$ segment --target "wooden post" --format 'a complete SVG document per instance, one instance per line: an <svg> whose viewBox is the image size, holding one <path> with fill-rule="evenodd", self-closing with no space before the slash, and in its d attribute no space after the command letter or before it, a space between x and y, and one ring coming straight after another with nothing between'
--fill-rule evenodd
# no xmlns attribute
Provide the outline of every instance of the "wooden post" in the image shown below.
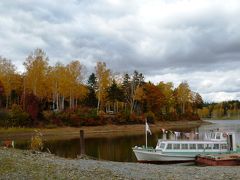
<svg viewBox="0 0 240 180"><path fill-rule="evenodd" d="M85 147L84 134L84 130L80 130L80 155L85 155Z"/></svg>

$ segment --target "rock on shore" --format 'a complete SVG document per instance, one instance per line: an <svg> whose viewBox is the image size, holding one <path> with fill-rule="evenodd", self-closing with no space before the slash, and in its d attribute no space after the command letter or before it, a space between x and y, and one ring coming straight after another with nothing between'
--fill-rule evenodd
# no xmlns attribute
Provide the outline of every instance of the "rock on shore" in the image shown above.
<svg viewBox="0 0 240 180"><path fill-rule="evenodd" d="M167 165L158 165L134 163L126 163L106 161L75 159L68 159L62 158L46 153L35 152L23 150L11 149L6 149L0 148L0 179L66 179L168 179L166 180L175 179L215 179L219 180L234 179L240 179L240 167L205 167L189 166Z"/></svg>

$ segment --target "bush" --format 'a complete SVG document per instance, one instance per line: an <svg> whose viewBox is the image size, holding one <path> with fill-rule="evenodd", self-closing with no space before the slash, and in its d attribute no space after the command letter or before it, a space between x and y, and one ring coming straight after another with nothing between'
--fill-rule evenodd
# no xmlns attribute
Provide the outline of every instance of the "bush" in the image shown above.
<svg viewBox="0 0 240 180"><path fill-rule="evenodd" d="M154 123L155 119L155 115L152 111L148 111L145 115L145 117L146 117L148 122L150 123Z"/></svg>
<svg viewBox="0 0 240 180"><path fill-rule="evenodd" d="M107 114L105 112L101 110L101 111L98 112L98 115L101 117L105 116Z"/></svg>
<svg viewBox="0 0 240 180"><path fill-rule="evenodd" d="M70 112L62 111L63 112L59 112L55 114L51 121L54 125L55 124L60 125L60 124L68 126L70 125L69 120L70 116Z"/></svg>
<svg viewBox="0 0 240 180"><path fill-rule="evenodd" d="M45 128L49 129L53 129L59 127L55 124L48 124L44 126L46 127Z"/></svg>
<svg viewBox="0 0 240 180"><path fill-rule="evenodd" d="M115 124L125 124L129 121L130 117L130 114L128 113L118 113L114 116L116 117L112 119L112 123Z"/></svg>
<svg viewBox="0 0 240 180"><path fill-rule="evenodd" d="M41 112L40 105L40 101L38 97L31 93L30 94L26 94L25 97L25 102L26 110L28 113L30 117L33 122L33 125L37 125L39 118L40 120Z"/></svg>
<svg viewBox="0 0 240 180"><path fill-rule="evenodd" d="M77 127L82 125L82 124L80 116L78 116L78 115L73 113L73 114L70 115L69 120L69 124L70 126L74 126Z"/></svg>
<svg viewBox="0 0 240 180"><path fill-rule="evenodd" d="M5 127L6 127L10 126L10 116L8 112L4 110L0 110L0 126Z"/></svg>
<svg viewBox="0 0 240 180"><path fill-rule="evenodd" d="M97 115L97 112L95 108L81 107L82 108L68 110L57 113L52 117L50 116L52 119L51 123L53 124L57 124L62 122L64 125L69 126L79 127L80 126L92 126L105 124L105 118ZM55 119L55 123L54 121Z"/></svg>
<svg viewBox="0 0 240 180"><path fill-rule="evenodd" d="M127 115L127 117L125 117L129 119L126 120L127 124L139 124L140 123L141 124L145 122L145 120L143 116L140 116L134 113L129 114L129 118Z"/></svg>
<svg viewBox="0 0 240 180"><path fill-rule="evenodd" d="M191 121L201 120L199 116L197 115L199 114L190 113L186 113L184 115L183 113L180 117L180 120L184 120Z"/></svg>
<svg viewBox="0 0 240 180"><path fill-rule="evenodd" d="M22 108L21 107L21 106L15 104L11 106L13 107L12 108L10 112L10 116L11 126L30 126L31 120L30 122L30 118L28 114L29 113L24 112Z"/></svg>
<svg viewBox="0 0 240 180"><path fill-rule="evenodd" d="M35 130L35 134L33 137L32 135L31 142L30 146L31 150L42 151L44 146L43 140L43 136L42 133L38 132L40 131Z"/></svg>
<svg viewBox="0 0 240 180"><path fill-rule="evenodd" d="M43 116L45 123L51 123L51 121L54 117L55 115L53 111L43 111L42 115L43 113Z"/></svg>
<svg viewBox="0 0 240 180"><path fill-rule="evenodd" d="M172 113L167 114L162 117L164 119L162 120L171 121L178 121L180 116L176 113L174 112L170 112Z"/></svg>
<svg viewBox="0 0 240 180"><path fill-rule="evenodd" d="M62 126L64 125L61 119L61 118L65 120L66 121L68 120L67 116L69 115L67 114L68 115L64 114L64 112L60 113L52 111L43 111L43 116L45 124L45 127L50 126L48 127L55 126L53 127Z"/></svg>
<svg viewBox="0 0 240 180"><path fill-rule="evenodd" d="M84 118L91 118L95 119L93 118L98 118L97 111L97 109L95 108L81 107L82 108L78 108L76 111L76 113L79 117Z"/></svg>

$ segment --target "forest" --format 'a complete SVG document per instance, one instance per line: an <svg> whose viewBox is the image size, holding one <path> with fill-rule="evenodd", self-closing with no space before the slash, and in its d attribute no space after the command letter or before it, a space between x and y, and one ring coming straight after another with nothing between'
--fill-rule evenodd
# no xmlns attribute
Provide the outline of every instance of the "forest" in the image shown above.
<svg viewBox="0 0 240 180"><path fill-rule="evenodd" d="M11 60L0 56L0 126L5 127L36 127L79 126L89 125L88 126L108 124L127 124L144 123L146 118L149 122L162 121L200 120L198 113L201 112L201 117L205 117L205 111L207 107L203 107L203 100L199 93L192 91L186 81L180 83L176 88L172 82L159 81L159 83L145 82L143 74L137 71L121 74L112 71L108 68L106 63L100 61L96 63L94 72L90 73L86 73L86 67L77 60L72 61L67 64L57 63L53 66L49 66L49 59L46 53L41 49L36 49L28 55L24 62L25 71L21 73L18 72L16 67Z"/></svg>
<svg viewBox="0 0 240 180"><path fill-rule="evenodd" d="M240 117L240 102L237 100L233 100L231 101L227 101L216 103L205 103L203 106L203 108L198 110L198 113L201 118L208 119L222 119L226 120L231 119L229 120L239 119Z"/></svg>

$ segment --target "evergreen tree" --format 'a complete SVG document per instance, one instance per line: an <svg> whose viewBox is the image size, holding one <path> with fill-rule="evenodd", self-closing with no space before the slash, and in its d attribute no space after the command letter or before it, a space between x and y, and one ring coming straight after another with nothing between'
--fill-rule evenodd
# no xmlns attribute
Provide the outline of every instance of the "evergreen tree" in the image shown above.
<svg viewBox="0 0 240 180"><path fill-rule="evenodd" d="M96 77L94 73L93 73L89 76L87 85L88 91L86 98L85 97L84 103L86 106L96 108L97 106L98 100L96 96L96 85L97 87Z"/></svg>
<svg viewBox="0 0 240 180"><path fill-rule="evenodd" d="M124 93L122 89L117 85L115 80L113 80L113 82L109 88L107 90L107 97L109 101L113 102L118 101L122 101L124 96Z"/></svg>

